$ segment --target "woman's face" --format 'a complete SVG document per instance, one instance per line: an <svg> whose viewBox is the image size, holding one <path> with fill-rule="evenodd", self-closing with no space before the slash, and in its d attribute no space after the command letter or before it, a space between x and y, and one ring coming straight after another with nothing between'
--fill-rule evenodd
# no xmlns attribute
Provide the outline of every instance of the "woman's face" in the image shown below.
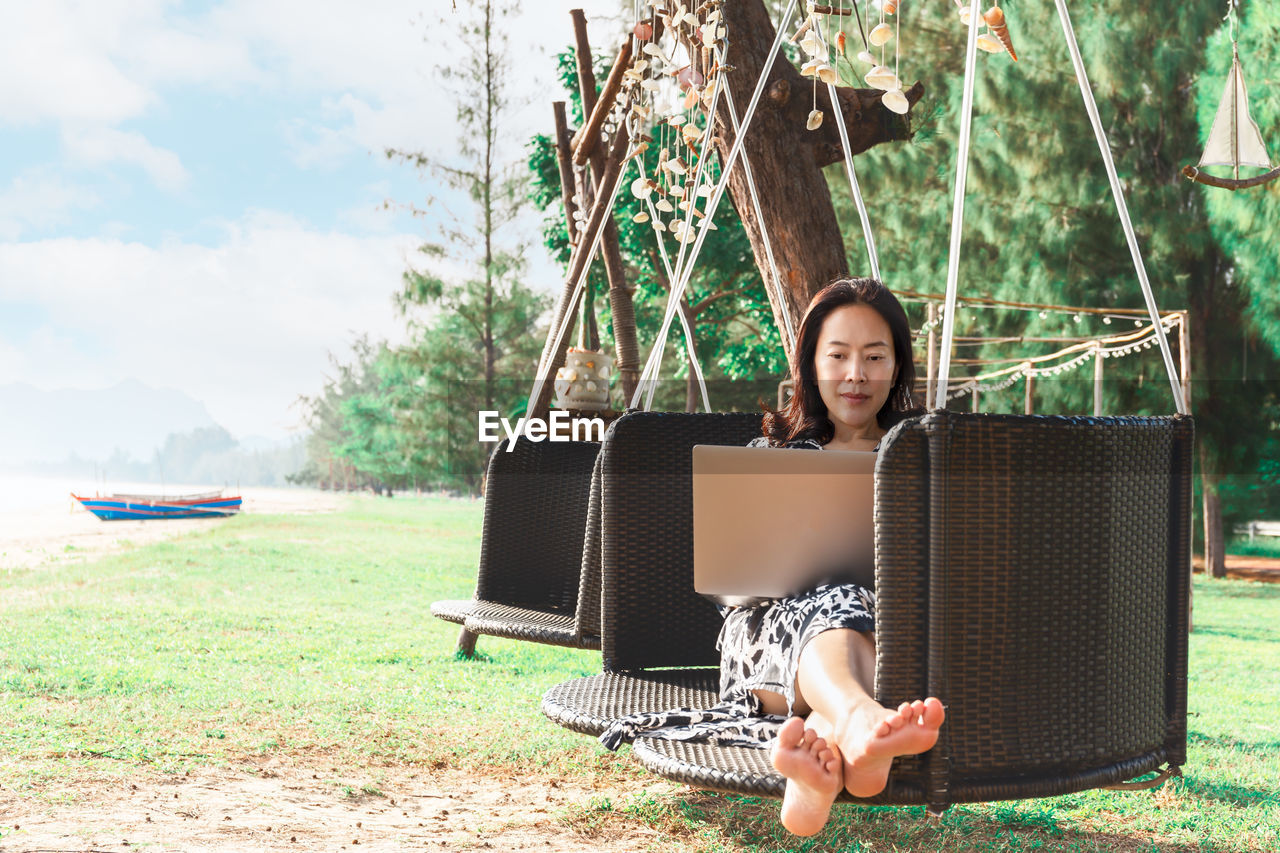
<svg viewBox="0 0 1280 853"><path fill-rule="evenodd" d="M891 332L888 322L871 306L859 303L840 307L828 316L820 331L815 357L815 367L820 396L827 409L837 440L878 434L876 416L887 400L897 373Z"/></svg>

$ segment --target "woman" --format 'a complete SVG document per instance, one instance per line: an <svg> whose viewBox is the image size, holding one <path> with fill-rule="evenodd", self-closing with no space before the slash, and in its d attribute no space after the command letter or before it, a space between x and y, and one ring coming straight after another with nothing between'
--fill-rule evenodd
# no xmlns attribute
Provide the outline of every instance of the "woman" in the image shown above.
<svg viewBox="0 0 1280 853"><path fill-rule="evenodd" d="M788 779L781 815L785 828L798 835L813 835L825 825L832 803L842 789L864 798L883 790L893 758L927 751L935 743L946 712L933 696L888 710L874 701L874 592L854 584L830 584L758 607L725 609L725 624L720 635L722 704L713 709L633 715L615 722L600 739L611 748L636 736L710 740L721 744L772 745L772 764ZM885 286L872 278L834 281L814 297L799 330L792 372L793 397L783 411L766 413L764 434L751 445L846 450L875 450L888 428L912 411L911 387L915 377L909 325L901 305Z"/></svg>

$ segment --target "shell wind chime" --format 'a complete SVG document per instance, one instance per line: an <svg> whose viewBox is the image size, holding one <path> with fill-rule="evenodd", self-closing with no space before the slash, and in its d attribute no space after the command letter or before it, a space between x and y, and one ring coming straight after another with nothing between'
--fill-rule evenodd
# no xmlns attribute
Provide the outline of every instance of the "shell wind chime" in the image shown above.
<svg viewBox="0 0 1280 853"><path fill-rule="evenodd" d="M988 30L977 35L977 46L984 51L990 53L1002 53L1007 51L1014 61L1018 60L1009 31L1005 14L999 5L999 0L995 0L994 6L982 13L982 20ZM964 0L954 0L958 7L959 18L963 26L968 27L970 23L970 5Z"/></svg>
<svg viewBox="0 0 1280 853"><path fill-rule="evenodd" d="M616 121L629 132L633 156L641 167L641 175L629 186L633 196L645 202L647 207L632 218L637 223L651 222L653 229L683 243L696 239L698 228L717 228L699 207L700 200L712 195L715 177L709 161L703 162L713 120L709 118L723 74L733 69L714 62L714 52L725 40L726 28L721 17L722 0L708 0L694 7L672 0L657 0L646 4L655 16L655 23L641 22L631 32L638 45L634 61L624 74L623 87L629 107L621 108ZM657 168L653 175L644 175L642 154L653 145L659 150Z"/></svg>
<svg viewBox="0 0 1280 853"><path fill-rule="evenodd" d="M903 92L898 72L900 59L900 14L901 0L874 0L879 20L869 30L872 3L868 0L865 11L860 11L855 3L846 7L842 0L839 6L809 4L809 16L800 24L791 41L798 44L807 59L799 73L814 80L813 105L806 124L809 131L821 127L824 115L817 107L816 90L818 83L837 83L838 74L829 54L832 40L829 36L832 18L847 19L856 26L863 48L855 58L870 67L863 78L868 86L883 91L882 104L896 114L906 114L910 103ZM852 66L847 53L849 37L843 28L836 31L834 41L836 54ZM888 48L893 43L892 68L889 64ZM893 18L892 24L885 18Z"/></svg>

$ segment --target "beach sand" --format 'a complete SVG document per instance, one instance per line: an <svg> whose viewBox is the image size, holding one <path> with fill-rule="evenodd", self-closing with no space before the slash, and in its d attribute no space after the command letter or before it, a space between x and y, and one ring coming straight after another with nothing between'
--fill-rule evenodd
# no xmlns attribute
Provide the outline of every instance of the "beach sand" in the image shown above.
<svg viewBox="0 0 1280 853"><path fill-rule="evenodd" d="M101 521L68 496L61 504L45 503L25 509L9 509L0 514L0 570L85 560L128 547L168 539L222 523L218 518L168 519L140 521ZM245 487L239 491L244 500L242 512L252 514L305 514L337 511L343 501L343 495L311 489Z"/></svg>

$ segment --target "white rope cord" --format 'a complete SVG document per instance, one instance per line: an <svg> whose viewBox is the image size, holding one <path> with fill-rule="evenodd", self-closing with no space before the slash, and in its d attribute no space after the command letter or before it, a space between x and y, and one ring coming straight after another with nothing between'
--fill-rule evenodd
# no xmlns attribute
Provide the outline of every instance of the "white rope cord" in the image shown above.
<svg viewBox="0 0 1280 853"><path fill-rule="evenodd" d="M958 154L953 206L943 328L934 407L939 410L945 408L955 322L955 310L967 171L969 151L973 93L976 64L976 44L978 25L981 16L979 0L971 0Z"/></svg>
<svg viewBox="0 0 1280 853"><path fill-rule="evenodd" d="M540 362L536 379L526 405L526 414L531 414L542 391L554 357L554 353L558 351L570 326L575 318L575 312L593 261L600 246L607 223L612 215L612 211L619 191L623 182L620 177L615 183L606 208L608 212L601 219L591 241L586 260L577 280L564 315L556 331L550 353L546 359Z"/></svg>
<svg viewBox="0 0 1280 853"><path fill-rule="evenodd" d="M705 412L712 412L703 371L696 352L694 335L683 312L678 314L688 349L692 368L699 385ZM657 243L660 257L669 283L674 282L674 276L664 241L659 237ZM650 195L646 195L644 200L651 221L658 222L658 213ZM642 179L647 179L642 157L637 156L636 161L639 174Z"/></svg>
<svg viewBox="0 0 1280 853"><path fill-rule="evenodd" d="M742 121L741 132L736 136L728 157L721 178L707 203L705 216L709 218L713 216L727 186L727 177L741 152L747 130L758 106L767 78L779 51L788 25L796 7L797 0L790 0L765 63ZM674 283L663 324L631 403L632 408L637 407L644 389L644 381L656 375L675 309L688 284L690 270L705 240L707 229L703 226L700 230L691 253L688 266L679 270L679 278ZM646 396L645 410L651 406L655 388L650 387Z"/></svg>
<svg viewBox="0 0 1280 853"><path fill-rule="evenodd" d="M1120 185L1107 139L1086 73L1064 0L1055 0L1067 45L1075 70L1077 80L1106 169L1113 196L1146 304L1153 325L1160 327L1159 313L1131 223L1123 190ZM1185 415L1189 413L1173 361L1171 350L1161 327L1157 332L1162 355L1178 412Z"/></svg>
<svg viewBox="0 0 1280 853"><path fill-rule="evenodd" d="M787 352L794 351L796 335L789 311L785 310L787 305L767 228L764 227L764 218L749 158L743 154L742 163L753 210L761 226L760 231L772 279L765 282L766 288L773 285L784 322L784 327L787 338ZM732 127L736 136L740 135L741 129L731 89L726 86L725 92L727 105ZM723 48L717 44L717 63L724 64Z"/></svg>
<svg viewBox="0 0 1280 853"><path fill-rule="evenodd" d="M827 87L830 100L843 150L845 168L862 226L872 277L879 280L881 276L876 248L868 214L857 179L851 152L851 147L844 118L838 102L835 83L828 83Z"/></svg>

